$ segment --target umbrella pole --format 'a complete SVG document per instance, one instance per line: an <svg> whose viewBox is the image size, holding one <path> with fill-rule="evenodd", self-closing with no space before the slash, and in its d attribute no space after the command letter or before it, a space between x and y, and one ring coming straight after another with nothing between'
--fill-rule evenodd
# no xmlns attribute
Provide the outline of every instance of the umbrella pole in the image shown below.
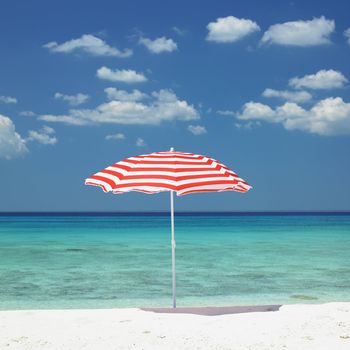
<svg viewBox="0 0 350 350"><path fill-rule="evenodd" d="M172 282L173 302L173 308L176 308L176 281L175 260L175 242L174 221L174 204L173 191L170 191L170 195L171 215L171 237L172 257Z"/></svg>

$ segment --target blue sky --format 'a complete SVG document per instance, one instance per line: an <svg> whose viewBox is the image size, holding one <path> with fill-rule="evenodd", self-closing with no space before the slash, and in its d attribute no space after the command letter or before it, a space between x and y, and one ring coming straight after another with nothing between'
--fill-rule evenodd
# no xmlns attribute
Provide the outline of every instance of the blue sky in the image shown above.
<svg viewBox="0 0 350 350"><path fill-rule="evenodd" d="M198 194L181 197L176 200L177 210L350 210L350 89L350 25L348 1L178 1L174 2L158 1L12 1L2 1L0 16L0 39L2 48L0 58L0 211L168 210L168 194L148 195L133 193L117 196L105 194L99 189L83 185L85 177L125 157L171 148L211 156L229 166L255 188L245 194L236 193Z"/></svg>

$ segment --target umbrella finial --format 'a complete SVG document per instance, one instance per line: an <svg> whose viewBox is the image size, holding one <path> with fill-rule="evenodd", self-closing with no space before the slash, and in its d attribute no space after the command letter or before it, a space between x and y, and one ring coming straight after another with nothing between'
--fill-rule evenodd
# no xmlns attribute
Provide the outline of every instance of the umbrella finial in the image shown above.
<svg viewBox="0 0 350 350"><path fill-rule="evenodd" d="M174 150L174 148L172 146L170 149L170 152L173 152Z"/></svg>

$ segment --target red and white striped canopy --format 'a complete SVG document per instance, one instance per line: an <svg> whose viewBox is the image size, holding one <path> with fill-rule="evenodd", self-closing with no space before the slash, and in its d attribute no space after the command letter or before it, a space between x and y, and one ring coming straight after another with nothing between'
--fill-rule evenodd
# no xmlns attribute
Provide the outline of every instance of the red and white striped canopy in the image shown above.
<svg viewBox="0 0 350 350"><path fill-rule="evenodd" d="M112 192L115 194L119 194L131 191L137 191L151 194L163 191L175 191L178 196L198 192L216 192L229 190L241 192L246 192L252 187L226 166L213 159L200 155L175 151L169 151L167 152L159 152L127 158L108 167L91 176L85 180L85 185L92 185L101 187L104 192Z"/></svg>

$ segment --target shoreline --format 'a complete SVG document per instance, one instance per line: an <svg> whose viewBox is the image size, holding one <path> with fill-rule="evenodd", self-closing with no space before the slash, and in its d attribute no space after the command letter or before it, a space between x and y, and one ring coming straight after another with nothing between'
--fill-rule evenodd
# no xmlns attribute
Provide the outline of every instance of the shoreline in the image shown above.
<svg viewBox="0 0 350 350"><path fill-rule="evenodd" d="M172 309L158 309L144 310L135 308L113 309L22 310L0 311L0 349L102 349L106 350L113 349L230 349L290 349L327 350L332 349L343 350L350 348L350 302L335 302L322 304L304 304L282 305L275 309L268 310L267 306L260 306L260 309L250 309L247 313L247 307L240 310L235 307L212 307L211 311L221 309L221 314L208 316L203 314L168 312ZM184 311L208 311L208 308L188 308Z"/></svg>

